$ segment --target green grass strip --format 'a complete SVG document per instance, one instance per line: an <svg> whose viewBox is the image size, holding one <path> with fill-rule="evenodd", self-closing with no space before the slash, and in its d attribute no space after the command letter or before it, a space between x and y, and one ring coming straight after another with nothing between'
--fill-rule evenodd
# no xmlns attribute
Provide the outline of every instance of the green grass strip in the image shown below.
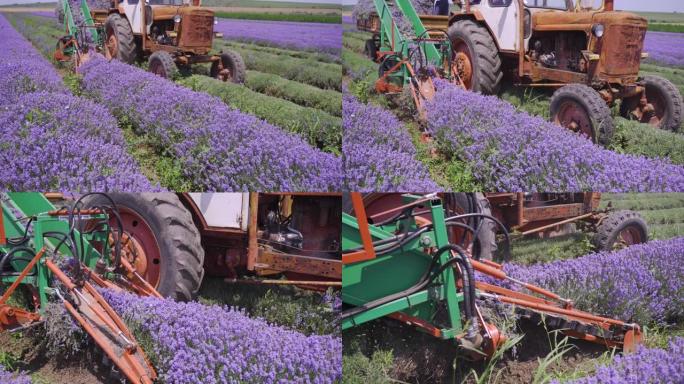
<svg viewBox="0 0 684 384"><path fill-rule="evenodd" d="M255 71L248 71L245 86L254 91L273 97L290 101L303 107L318 109L334 116L342 117L342 93L332 90L325 90L309 85L286 79L277 75Z"/></svg>
<svg viewBox="0 0 684 384"><path fill-rule="evenodd" d="M229 12L219 11L214 14L221 18L255 20L284 21L303 22L328 23L333 24L341 24L342 20L342 16L338 13L320 14L298 13L275 13L239 12Z"/></svg>
<svg viewBox="0 0 684 384"><path fill-rule="evenodd" d="M304 59L309 59L325 63L341 64L342 60L338 57L331 54L307 50L286 49L273 46L266 42L254 41L247 42L228 40L219 40L215 40L215 45L219 51L222 47L226 47L230 49L238 48L255 51L287 56Z"/></svg>
<svg viewBox="0 0 684 384"><path fill-rule="evenodd" d="M194 75L187 78L180 79L178 83L194 90L203 92L219 97L227 104L238 109L242 112L252 114L286 130L303 136L310 144L328 152L337 154L341 153L342 122L340 117L334 116L318 109L303 107L292 102L256 92L241 85L224 82L201 75Z"/></svg>

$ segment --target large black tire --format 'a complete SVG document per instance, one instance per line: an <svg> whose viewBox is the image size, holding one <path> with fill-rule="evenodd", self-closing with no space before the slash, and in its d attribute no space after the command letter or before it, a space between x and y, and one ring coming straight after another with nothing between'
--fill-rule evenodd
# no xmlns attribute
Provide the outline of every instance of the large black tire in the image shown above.
<svg viewBox="0 0 684 384"><path fill-rule="evenodd" d="M555 91L550 102L550 110L551 120L568 129L568 121L562 115L566 114L566 109L573 105L581 110L588 119L586 127L579 129L595 143L606 146L611 142L614 132L614 125L609 107L596 90L584 84L570 84L562 87Z"/></svg>
<svg viewBox="0 0 684 384"><path fill-rule="evenodd" d="M118 14L112 14L107 17L104 25L105 33L105 49L106 57L110 59L117 59L125 63L132 64L136 58L136 46L134 36L129 22Z"/></svg>
<svg viewBox="0 0 684 384"><path fill-rule="evenodd" d="M598 226L596 235L594 236L593 243L597 250L603 251L623 248L635 244L642 243L648 241L648 230L646 222L639 213L627 210L612 211ZM621 236L622 233L627 233L627 236Z"/></svg>
<svg viewBox="0 0 684 384"><path fill-rule="evenodd" d="M158 51L151 54L148 60L148 70L153 73L161 77L168 79L173 79L176 75L178 73L178 69L172 57L168 52L164 51Z"/></svg>
<svg viewBox="0 0 684 384"><path fill-rule="evenodd" d="M499 92L503 75L501 58L497 47L488 30L483 26L471 20L461 20L452 24L448 29L448 33L453 49L457 49L461 42L465 44L469 53L470 60L472 67L472 80L468 88L473 91L493 95Z"/></svg>
<svg viewBox="0 0 684 384"><path fill-rule="evenodd" d="M478 233L477 240L473 245L471 252L477 258L491 260L495 259L497 255L497 244L496 240L497 224L490 220L482 219L480 222L480 228ZM448 198L444 197L449 203L453 202L457 207L445 207L448 209L456 209L460 214L471 213L479 213L491 215L491 207L489 202L483 193L475 193L471 194L463 193L451 193ZM469 201L468 194L475 198L474 207ZM449 215L452 213L446 213Z"/></svg>
<svg viewBox="0 0 684 384"><path fill-rule="evenodd" d="M365 42L364 52L366 56L375 62L377 59L377 53L378 49L376 44L374 40L372 39L367 39Z"/></svg>
<svg viewBox="0 0 684 384"><path fill-rule="evenodd" d="M660 102L664 105L660 106L661 110L656 106L656 112L662 115L658 128L677 132L681 130L684 102L681 94L676 86L671 82L663 77L651 75L645 75L642 79L645 84L646 90L646 95L649 102ZM630 119L633 117L629 111L629 107L636 105L640 96L636 96L630 100L624 100L621 105L620 112L623 117ZM647 121L642 122L647 123Z"/></svg>
<svg viewBox="0 0 684 384"><path fill-rule="evenodd" d="M132 212L141 218L153 232L160 254L160 277L156 288L163 296L185 301L192 299L199 289L204 273L204 251L201 244L201 237L190 213L183 205L176 194L170 193L109 193L119 209ZM85 206L97 206L110 205L109 201L101 195L93 195L85 198Z"/></svg>
<svg viewBox="0 0 684 384"><path fill-rule="evenodd" d="M223 75L219 67L219 62L217 61L212 64L210 72L211 77L224 81L228 81L239 84L243 84L246 77L246 67L242 57L239 53L229 50L221 54L220 59L223 67L229 70L229 75Z"/></svg>

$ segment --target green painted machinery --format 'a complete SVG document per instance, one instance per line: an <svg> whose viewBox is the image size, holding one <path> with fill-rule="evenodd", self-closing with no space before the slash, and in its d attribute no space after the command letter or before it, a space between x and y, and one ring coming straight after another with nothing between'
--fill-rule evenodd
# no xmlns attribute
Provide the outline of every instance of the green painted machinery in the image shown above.
<svg viewBox="0 0 684 384"><path fill-rule="evenodd" d="M73 61L75 67L86 61L89 54L89 50L91 45L99 50L104 46L104 26L95 22L92 16L90 8L86 0L81 0L78 9L72 9L69 0L59 0L63 17L64 35L58 40L54 54L54 60L62 62ZM80 16L78 22L73 13L77 11Z"/></svg>
<svg viewBox="0 0 684 384"><path fill-rule="evenodd" d="M496 316L488 318L483 306L495 303L512 306L517 317L545 324L550 329L557 329L569 336L632 352L641 341L642 335L639 325L599 316L575 309L573 302L543 288L508 276L501 265L479 257L477 241L479 230L485 220L492 221L502 229L504 240L501 245L505 261L510 258L509 238L504 226L498 219L488 214L445 208L440 195L434 194L421 195L403 194L398 201L397 194L369 194L366 201L359 193L351 193L348 198L353 209L343 213L342 242L343 255L342 288L343 311L341 315L343 331L383 317L393 318L443 340L453 340L455 345L473 358L491 357L507 339L495 326ZM465 201L469 198L474 202L474 196L466 196Z"/></svg>
<svg viewBox="0 0 684 384"><path fill-rule="evenodd" d="M85 208L81 196L70 208L56 209L44 195L39 193L1 193L0 197L2 208L0 227L0 331L18 332L42 324L48 306L62 304L65 309L101 349L117 369L111 372L123 375L133 383L150 384L156 377L156 373L131 332L101 294L100 289L129 290L142 294L161 296L134 272L121 255L121 221L115 204L99 207ZM112 214L120 225L109 226Z"/></svg>

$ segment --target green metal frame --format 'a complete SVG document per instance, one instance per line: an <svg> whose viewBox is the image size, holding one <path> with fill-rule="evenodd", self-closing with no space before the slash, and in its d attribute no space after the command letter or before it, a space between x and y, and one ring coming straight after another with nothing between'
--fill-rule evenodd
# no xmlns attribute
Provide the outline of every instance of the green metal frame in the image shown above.
<svg viewBox="0 0 684 384"><path fill-rule="evenodd" d="M433 257L424 251L427 248L441 248L449 243L443 208L440 200L436 198L427 203L434 226L431 230L397 250L372 259L343 265L342 276L342 299L345 304L356 306L402 291L416 284L429 266ZM440 304L444 304L447 311L449 326L440 328L442 339L451 339L464 330L459 305L464 299L463 294L456 289L456 279L453 268L446 268L434 281L432 286L407 296L347 318L342 321L342 330L348 329L378 318L397 312L420 319L428 323L433 323ZM342 240L343 253L362 246L359 230L359 224L354 216L343 213ZM369 225L371 238L375 241L393 237L399 226L403 228L416 229L417 225L413 217L385 226ZM450 252L444 252L440 257L435 269L446 263L451 257ZM424 197L412 195L404 195L407 203Z"/></svg>
<svg viewBox="0 0 684 384"><path fill-rule="evenodd" d="M386 0L374 0L374 4L380 20L380 51L389 52L395 52L403 58L408 57L410 45L417 43L413 40L419 36L425 36L426 29L410 0L393 0L399 10L412 25L414 32L414 37L408 38L402 34L392 16L391 8ZM427 60L433 65L437 67L442 67L445 60L445 55L451 55L451 47L449 42L448 52L444 52L437 48L436 44L431 42L421 41L419 44ZM403 85L409 84L410 80L410 73L404 64L398 73L390 76L394 78L399 78Z"/></svg>
<svg viewBox="0 0 684 384"><path fill-rule="evenodd" d="M36 288L40 302L41 311L47 302L47 296L51 287L52 275L45 265L45 259L52 256L54 250L58 243L56 239L42 237L44 233L54 231L66 233L70 230L67 217L62 215L58 216L47 214L56 209L42 193L19 192L6 194L7 198L2 200L2 213L6 238L21 238L25 232L25 218L33 217L32 232L26 245L37 253L44 247L51 251L45 253L34 268L35 275L25 277L21 283L30 285ZM80 256L80 261L90 269L94 269L97 263L101 258L108 267L111 262L110 258L100 256L104 254L109 256L110 252L107 233L109 228L105 227L102 231L82 234L74 230L77 239L76 243ZM29 261L21 260L9 263L15 271L20 272L26 267ZM60 257L74 257L68 246L62 245L56 254ZM0 275L0 283L10 284L17 280L19 276L5 275ZM81 215L81 217L108 221L108 214L96 214L94 215ZM11 251L15 246L9 244L0 245L0 251L5 254ZM102 250L102 254L95 248L96 243ZM24 217L16 218L17 212ZM24 252L23 256L28 257L28 252ZM22 252L16 254L21 256Z"/></svg>
<svg viewBox="0 0 684 384"><path fill-rule="evenodd" d="M64 16L64 25L65 33L69 36L73 36L78 41L80 41L79 36L81 31L74 21L72 10L68 0L61 0L62 8ZM98 46L102 46L101 33L95 25L91 12L86 0L81 0L80 5L80 9L82 13L85 26L89 29L94 41ZM65 54L73 54L73 48L70 48Z"/></svg>

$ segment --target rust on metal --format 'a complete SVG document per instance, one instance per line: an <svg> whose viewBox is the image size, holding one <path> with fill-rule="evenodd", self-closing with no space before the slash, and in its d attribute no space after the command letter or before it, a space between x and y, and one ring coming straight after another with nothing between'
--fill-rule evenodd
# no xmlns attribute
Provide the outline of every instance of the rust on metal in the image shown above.
<svg viewBox="0 0 684 384"><path fill-rule="evenodd" d="M259 251L255 266L255 270L260 274L272 274L273 271L282 272L293 272L339 280L341 279L342 261L333 259L320 257L313 257L286 253L277 251L267 246L263 246Z"/></svg>

